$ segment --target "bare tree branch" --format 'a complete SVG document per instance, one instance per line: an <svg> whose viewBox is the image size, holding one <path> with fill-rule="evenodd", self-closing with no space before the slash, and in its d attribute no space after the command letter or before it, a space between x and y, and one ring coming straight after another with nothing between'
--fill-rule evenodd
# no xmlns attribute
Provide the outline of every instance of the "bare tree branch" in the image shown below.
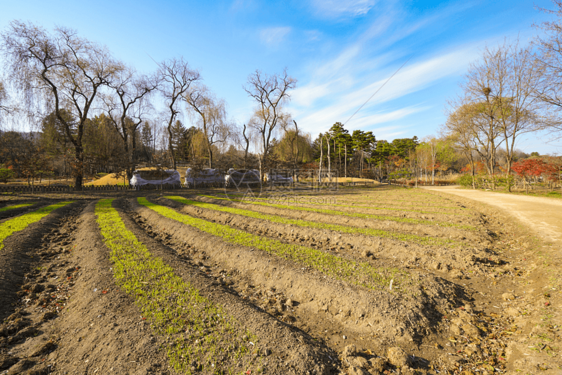
<svg viewBox="0 0 562 375"><path fill-rule="evenodd" d="M165 101L167 107L169 111L167 123L168 137L168 145L170 156L172 160L173 168L176 169L176 162L173 150L172 141L172 127L176 118L179 113L179 103L185 99L185 96L193 82L200 80L200 75L197 71L190 68L187 62L181 58L168 60L161 63L160 62L158 76L160 83L159 90Z"/></svg>

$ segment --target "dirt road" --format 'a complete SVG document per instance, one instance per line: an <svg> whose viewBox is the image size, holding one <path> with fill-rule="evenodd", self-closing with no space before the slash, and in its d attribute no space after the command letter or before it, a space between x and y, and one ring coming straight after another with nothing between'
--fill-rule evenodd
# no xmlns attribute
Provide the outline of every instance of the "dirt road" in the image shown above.
<svg viewBox="0 0 562 375"><path fill-rule="evenodd" d="M562 375L562 366L559 348L562 342L560 327L562 323L561 305L562 275L562 200L464 189L452 187L438 187L427 189L458 196L486 204L504 211L517 219L545 242L537 247L530 246L526 251L516 239L521 233L512 233L513 239L510 245L511 250L503 252L506 261L515 269L526 271L522 278L513 277L516 299L504 304L504 313L514 318L514 326L520 327L519 335L515 334L511 337L512 341L507 345L506 354L508 374L534 374L538 373L545 374ZM548 348L556 348L555 351L544 350Z"/></svg>
<svg viewBox="0 0 562 375"><path fill-rule="evenodd" d="M542 238L548 241L562 243L562 201L550 198L532 197L506 194L464 189L453 187L433 187L428 189L456 195L471 199L497 207L502 209L514 216L533 230Z"/></svg>

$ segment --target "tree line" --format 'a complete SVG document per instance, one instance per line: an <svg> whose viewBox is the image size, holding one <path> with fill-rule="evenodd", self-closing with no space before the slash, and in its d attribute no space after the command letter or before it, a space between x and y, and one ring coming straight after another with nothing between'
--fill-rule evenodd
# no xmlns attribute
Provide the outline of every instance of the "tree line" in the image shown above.
<svg viewBox="0 0 562 375"><path fill-rule="evenodd" d="M478 178L479 170L485 169L486 179L485 186L494 190L499 183L511 189L515 177L523 177L520 166L521 153L516 146L523 136L539 132L550 133L552 139L560 139L562 99L562 52L559 47L562 40L562 1L554 0L555 10L542 10L556 17L554 21L541 23L538 27L543 31L542 36L537 36L530 45L523 46L517 41L505 41L498 46L485 48L480 59L471 65L464 77L459 96L450 101L447 112L448 118L442 129L443 136L450 140L457 151L462 154L468 163L472 186L482 185L482 178ZM559 158L545 158L550 163L557 163ZM559 175L551 178L560 179Z"/></svg>
<svg viewBox="0 0 562 375"><path fill-rule="evenodd" d="M49 170L73 175L76 190L82 187L84 176L106 171L125 170L129 179L139 163L147 162L176 169L178 161L214 168L217 162L234 167L257 167L264 170L271 166L271 160L283 161L287 155L280 155L287 146L287 141L275 140L283 134L293 137L291 149L298 149L310 137L299 131L298 125L284 109L297 82L285 72L269 75L257 70L249 76L244 90L255 103L255 112L247 124L240 126L228 118L226 103L217 97L203 82L201 75L182 58L173 58L157 63L158 68L151 74L140 74L133 68L115 59L107 49L79 36L75 31L60 27L50 32L34 24L13 21L1 36L0 48L4 58L4 82L0 82L0 112L5 118L25 116L39 126L39 130L28 134L0 129L0 162L20 176L29 176ZM290 156L291 162L295 163L309 156L304 150L301 155ZM155 114L154 105L159 100L166 109ZM189 118L194 125L188 128L180 120L181 116ZM250 146L259 151L250 153Z"/></svg>
<svg viewBox="0 0 562 375"><path fill-rule="evenodd" d="M251 118L241 126L229 118L225 101L219 98L204 84L202 76L181 57L160 61L152 74L143 74L115 59L107 49L79 36L75 31L60 27L50 32L34 24L15 21L1 34L0 47L5 63L3 70L5 80L0 82L0 118L25 118L37 125L28 133L0 129L0 164L19 176L30 178L54 173L73 177L77 190L82 187L84 176L123 170L128 180L138 165L153 165L177 168L178 163L186 163L195 168L254 168L264 172L272 168L314 168L338 175L380 179L421 179L434 182L437 174L447 172L468 172L473 187L484 185L493 189L499 184L511 185L514 178L536 175L537 163L522 167L523 159L537 158L552 166L560 159L527 155L516 147L524 135L541 131L549 132L556 139L562 131L562 54L558 46L562 44L562 1L556 0L554 11L544 10L557 17L554 21L541 24L543 35L527 46L507 41L495 47L488 47L464 76L460 94L447 104L447 120L437 137L378 140L371 131L349 130L339 121L315 138L303 131L286 108L297 82L285 71L270 75L257 70L248 77L244 90L255 106ZM182 123L188 119L192 126Z"/></svg>

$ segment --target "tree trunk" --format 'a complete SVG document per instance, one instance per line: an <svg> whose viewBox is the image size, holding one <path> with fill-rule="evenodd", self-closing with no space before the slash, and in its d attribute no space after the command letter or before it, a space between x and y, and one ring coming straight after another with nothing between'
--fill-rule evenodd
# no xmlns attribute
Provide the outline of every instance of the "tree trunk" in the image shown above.
<svg viewBox="0 0 562 375"><path fill-rule="evenodd" d="M321 151L319 167L319 185L321 182L322 169L323 155L323 138L321 137L320 139L321 143L320 145Z"/></svg>
<svg viewBox="0 0 562 375"><path fill-rule="evenodd" d="M168 127L169 140L168 143L169 151L173 167L174 170L176 170L176 161L172 144L172 133L169 125Z"/></svg>
<svg viewBox="0 0 562 375"><path fill-rule="evenodd" d="M471 157L471 167L472 183L473 190L477 189L476 188L475 183L475 169L473 160Z"/></svg>
<svg viewBox="0 0 562 375"><path fill-rule="evenodd" d="M329 139L327 139L327 144L328 156L327 154L328 160L328 177L331 178L331 163L330 150Z"/></svg>
<svg viewBox="0 0 562 375"><path fill-rule="evenodd" d="M347 144L343 145L345 146L344 155L345 153L344 157L345 167L345 178L347 178Z"/></svg>
<svg viewBox="0 0 562 375"><path fill-rule="evenodd" d="M247 159L249 147L249 139L246 135L246 124L244 124L243 131L243 136L246 142L246 145L244 157L244 169L247 169Z"/></svg>
<svg viewBox="0 0 562 375"><path fill-rule="evenodd" d="M435 160L436 159L432 158L432 176L431 180L432 186L435 185L434 178L435 180Z"/></svg>
<svg viewBox="0 0 562 375"><path fill-rule="evenodd" d="M131 147L129 150L128 144L128 140L125 140L125 149L127 153L128 157L128 165L126 169L126 176L129 182L131 178L132 178L134 169L135 168L134 163L134 156L136 145L134 134L133 133L131 140Z"/></svg>
<svg viewBox="0 0 562 375"><path fill-rule="evenodd" d="M76 167L75 186L75 190L80 191L82 190L83 180L83 167L84 157L83 148L81 144L75 147L76 153Z"/></svg>

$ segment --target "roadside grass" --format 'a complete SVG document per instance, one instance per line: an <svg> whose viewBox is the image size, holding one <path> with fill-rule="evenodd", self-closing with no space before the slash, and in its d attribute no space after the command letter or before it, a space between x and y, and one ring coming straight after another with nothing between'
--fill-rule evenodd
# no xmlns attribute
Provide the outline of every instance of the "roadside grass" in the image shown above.
<svg viewBox="0 0 562 375"><path fill-rule="evenodd" d="M191 200L178 196L166 196L165 198L181 203L211 210L225 212L287 225L294 225L307 228L324 229L342 233L361 234L369 236L394 239L407 242L411 242L423 245L432 245L436 246L453 245L460 246L461 243L451 240L432 238L396 232L367 228L363 228L333 224L329 224L311 221L296 219L291 219L276 215L266 214L244 209L223 206L215 204Z"/></svg>
<svg viewBox="0 0 562 375"><path fill-rule="evenodd" d="M48 215L54 210L65 206L74 202L70 201L65 202L61 202L41 208L35 211L10 219L0 224L0 250L4 249L4 240L8 237L14 233L25 229L27 226L40 220L44 217Z"/></svg>
<svg viewBox="0 0 562 375"><path fill-rule="evenodd" d="M411 274L397 268L374 267L367 263L345 259L316 249L294 244L286 244L280 241L259 236L221 224L214 223L187 215L181 214L170 208L152 203L145 198L139 197L138 202L142 205L149 208L163 216L193 227L202 231L221 238L225 241L234 244L247 247L253 247L284 259L292 261L302 266L309 267L332 278L370 289L379 290L389 287L391 280L395 280L393 291L412 283Z"/></svg>
<svg viewBox="0 0 562 375"><path fill-rule="evenodd" d="M28 207L33 205L33 203L23 203L25 204L20 204L8 206L1 208L0 207L0 212L4 212L9 210L21 208Z"/></svg>
<svg viewBox="0 0 562 375"><path fill-rule="evenodd" d="M284 209L319 213L332 215L354 217L366 219L372 219L380 221L391 221L403 223L449 227L455 227L472 231L478 230L474 226L441 221L407 218L403 218L391 216L375 215L371 214L353 213L327 209L313 208L294 206L261 202L259 202L252 200L241 200L200 194L200 196L213 199L226 200L242 203L265 206L268 207Z"/></svg>
<svg viewBox="0 0 562 375"><path fill-rule="evenodd" d="M129 294L133 296L143 315L143 319L147 319L156 332L174 341L174 345L167 352L170 362L176 371L192 375L193 366L196 374L202 369L217 374L242 374L255 369L252 352L257 353L256 337L249 332L238 329L239 324L235 319L226 314L222 308L199 294L198 290L175 274L172 268L161 259L152 255L144 244L138 240L133 233L126 228L117 211L112 206L113 199L103 199L98 202L95 209L98 224L107 247L111 250L110 258L114 265L114 276L121 287Z"/></svg>

